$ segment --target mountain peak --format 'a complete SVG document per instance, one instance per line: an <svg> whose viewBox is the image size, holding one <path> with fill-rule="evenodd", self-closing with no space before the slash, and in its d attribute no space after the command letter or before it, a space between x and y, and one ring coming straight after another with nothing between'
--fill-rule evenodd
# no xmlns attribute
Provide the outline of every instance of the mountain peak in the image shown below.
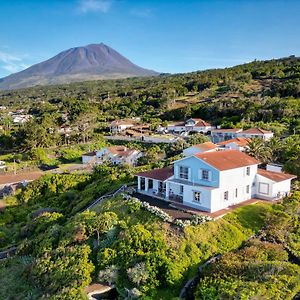
<svg viewBox="0 0 300 300"><path fill-rule="evenodd" d="M0 80L0 89L14 89L28 87L38 85L44 85L68 83L72 82L81 81L103 79L113 79L130 77L149 76L155 76L159 74L154 71L142 68L136 65L112 48L102 43L98 44L91 44L84 46L76 47L68 49L45 61L32 66L20 72L8 76Z"/></svg>

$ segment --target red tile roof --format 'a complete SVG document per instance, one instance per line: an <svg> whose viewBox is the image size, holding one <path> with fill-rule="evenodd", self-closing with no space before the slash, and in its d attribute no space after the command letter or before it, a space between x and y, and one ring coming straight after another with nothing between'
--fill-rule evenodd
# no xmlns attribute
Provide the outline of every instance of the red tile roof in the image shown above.
<svg viewBox="0 0 300 300"><path fill-rule="evenodd" d="M122 156L124 157L129 156L136 150L130 149L126 148L128 147L122 146L113 146L106 148L114 155Z"/></svg>
<svg viewBox="0 0 300 300"><path fill-rule="evenodd" d="M149 171L137 173L136 176L140 176L157 180L164 181L170 178L174 174L173 169L173 167L165 167L167 168L158 169L154 169Z"/></svg>
<svg viewBox="0 0 300 300"><path fill-rule="evenodd" d="M236 150L229 150L225 151L222 151L208 152L197 154L195 156L212 166L217 169L221 171L233 169L252 165L259 164L259 161L258 161L254 158L246 154Z"/></svg>
<svg viewBox="0 0 300 300"><path fill-rule="evenodd" d="M297 178L297 176L291 174L279 172L268 171L263 169L258 169L258 174L273 181L278 182L285 181L285 180Z"/></svg>
<svg viewBox="0 0 300 300"><path fill-rule="evenodd" d="M240 133L245 134L243 133L250 134L257 134L261 135L262 134L269 134L273 132L271 131L264 130L260 128L249 128L251 129L244 130Z"/></svg>
<svg viewBox="0 0 300 300"><path fill-rule="evenodd" d="M199 118L192 118L192 120L194 120L196 124L195 123L194 127L204 127L211 126L211 124Z"/></svg>
<svg viewBox="0 0 300 300"><path fill-rule="evenodd" d="M204 142L206 143L197 144L192 146L192 147L196 147L203 151L207 151L215 149L218 147L217 145L211 142Z"/></svg>
<svg viewBox="0 0 300 300"><path fill-rule="evenodd" d="M238 145L239 146L244 147L248 145L248 143L252 140L248 138L238 137L236 138L225 141L217 143L218 145L223 146L224 146L230 143L234 143Z"/></svg>

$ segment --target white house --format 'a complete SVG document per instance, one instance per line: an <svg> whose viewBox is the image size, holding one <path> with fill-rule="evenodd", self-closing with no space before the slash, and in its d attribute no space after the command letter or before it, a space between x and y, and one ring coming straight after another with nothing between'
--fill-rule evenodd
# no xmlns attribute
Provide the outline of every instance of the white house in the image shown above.
<svg viewBox="0 0 300 300"><path fill-rule="evenodd" d="M247 149L248 143L252 140L248 138L239 137L236 137L236 138L221 142L217 143L220 148L220 150L227 150L231 149L232 150L244 151Z"/></svg>
<svg viewBox="0 0 300 300"><path fill-rule="evenodd" d="M110 131L113 133L119 133L127 129L128 128L133 127L135 123L134 121L124 120L116 120L110 123Z"/></svg>
<svg viewBox="0 0 300 300"><path fill-rule="evenodd" d="M209 123L199 118L191 118L186 121L176 122L178 123L172 123L167 126L167 131L170 132L174 132L178 133L185 132L189 132L193 131L201 133L207 133L211 131L214 127Z"/></svg>
<svg viewBox="0 0 300 300"><path fill-rule="evenodd" d="M174 162L174 169L166 168L153 170L136 174L138 178L138 192L144 194L151 195L166 201L171 201L178 202L185 206L209 212L214 212L242 202L250 199L254 197L270 200L276 199L281 195L289 193L291 180L296 177L288 174L277 176L275 181L274 172L264 171L264 176L258 168L259 162L255 159L242 152L235 150L206 152L183 158ZM262 194L265 190L259 189L260 183L268 183L271 190L271 182L266 181L272 180L272 193ZM273 179L268 178L267 176L272 177Z"/></svg>
<svg viewBox="0 0 300 300"><path fill-rule="evenodd" d="M123 164L136 165L137 161L142 155L143 154L139 151L134 149L128 149L127 147L123 146L113 146L109 147L106 147L98 151L97 150L96 157L97 155L96 162L98 164L100 164L106 161L110 162L114 165Z"/></svg>
<svg viewBox="0 0 300 300"><path fill-rule="evenodd" d="M218 145L215 144L211 142L204 142L206 143L197 144L187 148L183 150L183 156L188 157L186 156L191 156L196 154L206 152L210 152L218 150Z"/></svg>
<svg viewBox="0 0 300 300"><path fill-rule="evenodd" d="M97 151L91 151L93 152L89 152L82 155L82 163L85 164L95 164L97 160Z"/></svg>
<svg viewBox="0 0 300 300"><path fill-rule="evenodd" d="M271 131L264 130L260 128L249 128L251 129L244 130L240 132L237 133L237 137L252 138L260 138L264 140L270 140L274 135L275 134Z"/></svg>

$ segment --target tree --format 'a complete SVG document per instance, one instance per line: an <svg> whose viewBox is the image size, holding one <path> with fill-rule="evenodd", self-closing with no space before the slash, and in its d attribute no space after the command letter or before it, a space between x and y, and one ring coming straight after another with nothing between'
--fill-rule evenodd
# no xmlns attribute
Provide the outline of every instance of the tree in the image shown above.
<svg viewBox="0 0 300 300"><path fill-rule="evenodd" d="M194 134L190 135L188 139L188 143L191 145L199 144L207 142L211 141L210 140L208 137L203 134L199 133Z"/></svg>
<svg viewBox="0 0 300 300"><path fill-rule="evenodd" d="M262 163L266 163L271 161L272 157L272 151L265 143L262 139L251 139L253 140L249 141L248 146L246 152L251 156L252 156L258 160Z"/></svg>

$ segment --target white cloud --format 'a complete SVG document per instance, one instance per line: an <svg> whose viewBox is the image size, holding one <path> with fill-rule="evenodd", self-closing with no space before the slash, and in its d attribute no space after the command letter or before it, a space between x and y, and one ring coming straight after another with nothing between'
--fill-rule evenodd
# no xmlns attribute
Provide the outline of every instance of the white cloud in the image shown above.
<svg viewBox="0 0 300 300"><path fill-rule="evenodd" d="M85 14L91 12L96 12L107 13L110 9L112 4L112 0L80 0L78 8L79 12Z"/></svg>
<svg viewBox="0 0 300 300"><path fill-rule="evenodd" d="M130 11L131 15L142 18L147 18L152 16L152 10L149 8L134 8Z"/></svg>
<svg viewBox="0 0 300 300"><path fill-rule="evenodd" d="M2 51L0 51L0 69L2 69L10 73L14 73L22 70L28 67L23 61L24 56L19 56L13 55L9 53Z"/></svg>

